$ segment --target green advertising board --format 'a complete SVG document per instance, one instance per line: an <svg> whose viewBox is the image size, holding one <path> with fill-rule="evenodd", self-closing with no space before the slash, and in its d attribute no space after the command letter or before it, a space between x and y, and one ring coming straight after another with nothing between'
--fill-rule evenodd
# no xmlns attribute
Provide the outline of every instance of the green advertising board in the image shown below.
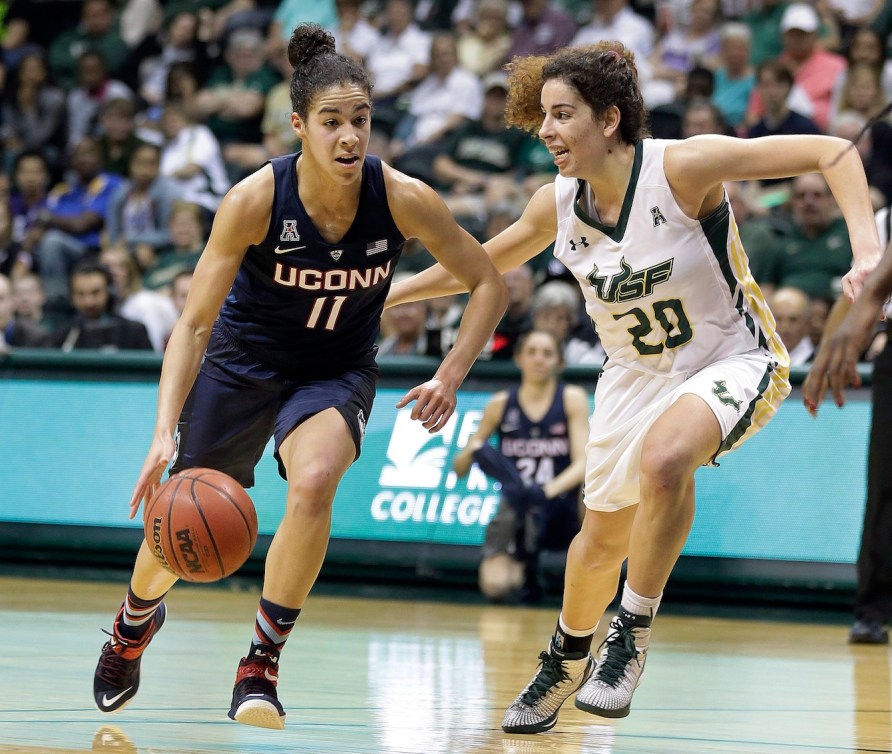
<svg viewBox="0 0 892 754"><path fill-rule="evenodd" d="M701 556L851 563L855 560L864 501L866 442L870 403L854 399L842 412L827 406L815 422L792 397L765 430L722 461L720 468L703 468L697 474L698 518L683 554ZM0 451L5 462L0 495L0 523L53 524L133 528L139 524L127 518L129 497L152 434L157 386L148 382L106 382L48 379L7 379L0 382ZM409 417L410 409L395 409L403 390L381 388L367 426L362 456L346 474L335 501L332 536L340 539L478 545L500 501L497 487L476 468L462 480L451 471L452 459L475 430L491 391L461 391L456 414L442 432L432 435ZM269 449L257 468L257 484L250 492L257 508L261 534L273 534L283 510L285 487Z"/></svg>

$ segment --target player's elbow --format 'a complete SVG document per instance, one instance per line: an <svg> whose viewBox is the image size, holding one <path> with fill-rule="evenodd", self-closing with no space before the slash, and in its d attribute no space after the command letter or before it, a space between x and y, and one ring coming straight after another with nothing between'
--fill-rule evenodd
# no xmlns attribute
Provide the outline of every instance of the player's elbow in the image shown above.
<svg viewBox="0 0 892 754"><path fill-rule="evenodd" d="M506 312L509 301L509 292L501 275L496 270L496 275L498 302L498 308L501 316Z"/></svg>
<svg viewBox="0 0 892 754"><path fill-rule="evenodd" d="M508 289L501 275L495 267L490 264L483 272L476 282L474 286L469 289L472 293L479 288L485 289L487 300L491 302L494 308L499 310L500 316L506 311L508 303Z"/></svg>

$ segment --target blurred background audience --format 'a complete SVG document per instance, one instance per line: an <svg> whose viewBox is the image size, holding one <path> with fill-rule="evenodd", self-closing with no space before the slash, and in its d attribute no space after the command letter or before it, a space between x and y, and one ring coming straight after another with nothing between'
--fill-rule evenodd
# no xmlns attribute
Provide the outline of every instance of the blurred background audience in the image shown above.
<svg viewBox="0 0 892 754"><path fill-rule="evenodd" d="M11 0L0 17L0 274L10 314L3 319L4 349L32 345L164 348L223 194L237 181L275 156L300 148L290 124L290 68L286 47L293 25L310 20L332 30L340 50L366 65L375 83L372 151L435 187L467 230L483 241L515 221L534 191L556 175L551 156L533 136L504 127L507 78L502 66L515 55L548 53L560 47L617 38L635 53L654 135L666 139L724 132L751 139L771 134L826 133L857 143L877 208L892 200L892 122L876 117L892 99L892 61L887 60L892 16L881 2L845 0L436 0L83 0ZM764 288L797 364L808 360L852 253L835 202L819 175L726 187L755 278ZM510 358L516 338L539 321L562 341L567 363L600 363L603 353L576 291L566 291L567 271L548 255L506 275L512 303L483 357ZM381 336L382 352L440 356L451 346L465 300L458 295L386 318ZM423 269L433 261L426 249L413 241L399 263L400 274ZM109 299L99 307L84 305L86 287ZM141 326L146 339L136 338L120 318Z"/></svg>

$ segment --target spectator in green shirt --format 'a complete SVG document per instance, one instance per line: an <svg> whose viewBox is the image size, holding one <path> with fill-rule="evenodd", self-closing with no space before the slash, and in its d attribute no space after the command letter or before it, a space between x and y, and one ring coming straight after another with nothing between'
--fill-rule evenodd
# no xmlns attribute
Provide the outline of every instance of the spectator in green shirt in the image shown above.
<svg viewBox="0 0 892 754"><path fill-rule="evenodd" d="M764 279L757 282L768 284L762 288L790 286L803 290L812 298L834 298L840 280L850 269L853 255L845 223L840 216L826 181L819 173L800 175L792 183L792 205L790 229L778 240L771 260L766 260L767 270Z"/></svg>
<svg viewBox="0 0 892 754"><path fill-rule="evenodd" d="M207 240L207 232L205 228L201 208L194 204L181 201L173 205L168 221L170 244L160 249L158 255L153 259L143 258L139 260L147 267L142 280L143 286L149 289L157 289L169 287L175 278L183 271L194 269Z"/></svg>
<svg viewBox="0 0 892 754"><path fill-rule="evenodd" d="M213 73L203 89L197 93L194 104L195 116L199 121L204 120L221 144L261 142L262 137L261 124L266 96L279 80L279 76L265 65L265 44L262 36L256 29L237 29L230 35L225 52L225 65L220 67Z"/></svg>
<svg viewBox="0 0 892 754"><path fill-rule="evenodd" d="M780 26L781 20L788 4L782 0L763 0L760 7L745 15L742 20L750 29L752 33L752 42L750 62L753 66L757 66L764 61L776 58L781 54L783 47Z"/></svg>
<svg viewBox="0 0 892 754"><path fill-rule="evenodd" d="M78 60L85 51L89 50L101 53L110 73L114 75L123 64L130 50L120 36L116 27L116 18L110 0L86 0L83 4L80 23L77 28L66 31L58 36L49 48L49 61L56 83L68 90L75 85Z"/></svg>

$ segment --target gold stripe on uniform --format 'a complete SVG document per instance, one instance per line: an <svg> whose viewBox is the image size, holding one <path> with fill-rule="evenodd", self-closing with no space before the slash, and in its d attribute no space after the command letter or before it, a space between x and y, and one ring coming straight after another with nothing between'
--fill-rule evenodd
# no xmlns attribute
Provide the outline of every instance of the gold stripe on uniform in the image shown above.
<svg viewBox="0 0 892 754"><path fill-rule="evenodd" d="M759 431L775 414L779 407L790 391L789 377L790 371L789 355L776 333L776 322L764 296L750 272L745 251L741 242L736 222L732 220L729 244L729 257L735 277L741 285L748 308L758 321L758 326L762 329L770 352L777 362L775 369L770 374L768 386L757 403L749 427L732 447L737 447L749 437Z"/></svg>

